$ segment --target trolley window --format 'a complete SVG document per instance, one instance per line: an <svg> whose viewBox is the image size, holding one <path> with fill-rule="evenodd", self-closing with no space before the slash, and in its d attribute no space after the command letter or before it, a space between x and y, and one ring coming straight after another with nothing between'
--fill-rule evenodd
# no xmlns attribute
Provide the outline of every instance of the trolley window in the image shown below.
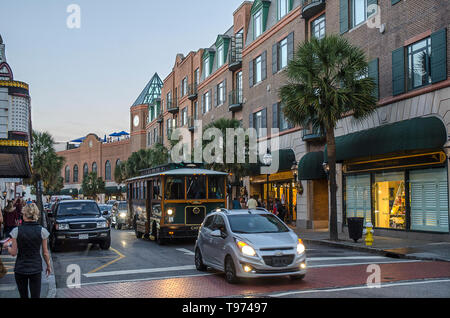
<svg viewBox="0 0 450 318"><path fill-rule="evenodd" d="M185 188L184 177L169 177L169 175L166 179L165 186L165 200L183 200L184 198L184 192Z"/></svg>
<svg viewBox="0 0 450 318"><path fill-rule="evenodd" d="M225 197L225 191L224 187L225 181L224 176L209 176L208 191L208 199L224 199Z"/></svg>
<svg viewBox="0 0 450 318"><path fill-rule="evenodd" d="M206 199L206 176L188 176L187 179L187 198L190 199Z"/></svg>

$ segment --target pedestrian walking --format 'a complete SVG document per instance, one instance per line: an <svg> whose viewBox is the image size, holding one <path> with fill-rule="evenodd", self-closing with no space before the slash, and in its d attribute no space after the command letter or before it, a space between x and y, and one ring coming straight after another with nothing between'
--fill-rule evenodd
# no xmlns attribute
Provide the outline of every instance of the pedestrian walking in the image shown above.
<svg viewBox="0 0 450 318"><path fill-rule="evenodd" d="M232 208L233 210L237 210L241 209L241 205L239 200L235 197L233 201L232 202Z"/></svg>
<svg viewBox="0 0 450 318"><path fill-rule="evenodd" d="M276 204L278 213L278 217L284 222L285 221L286 211L286 210L280 199L277 199Z"/></svg>
<svg viewBox="0 0 450 318"><path fill-rule="evenodd" d="M29 298L28 289L30 290L31 298L40 298L42 271L42 264L41 249L47 267L46 272L47 277L51 274L52 270L50 263L50 258L48 248L48 242L49 232L37 223L40 214L39 210L34 203L23 208L23 222L22 226L14 228L10 234L12 239L10 243L5 243L5 247L11 256L17 256L14 270L16 282L21 298Z"/></svg>
<svg viewBox="0 0 450 318"><path fill-rule="evenodd" d="M241 209L246 209L247 205L246 207L246 202L244 197L242 197L240 201Z"/></svg>
<svg viewBox="0 0 450 318"><path fill-rule="evenodd" d="M0 206L0 240L3 239L3 233L4 235L3 226L4 221L3 216L3 212Z"/></svg>
<svg viewBox="0 0 450 318"><path fill-rule="evenodd" d="M17 218L19 222L19 224L23 221L22 214L22 208L25 206L24 201L21 197L18 197L14 202L14 204L13 204L16 210Z"/></svg>
<svg viewBox="0 0 450 318"><path fill-rule="evenodd" d="M258 205L256 199L253 197L251 197L248 201L247 203L248 209L256 209Z"/></svg>
<svg viewBox="0 0 450 318"><path fill-rule="evenodd" d="M4 224L4 236L8 236L14 227L18 226L19 224L16 208L14 207L13 202L9 200L3 214Z"/></svg>

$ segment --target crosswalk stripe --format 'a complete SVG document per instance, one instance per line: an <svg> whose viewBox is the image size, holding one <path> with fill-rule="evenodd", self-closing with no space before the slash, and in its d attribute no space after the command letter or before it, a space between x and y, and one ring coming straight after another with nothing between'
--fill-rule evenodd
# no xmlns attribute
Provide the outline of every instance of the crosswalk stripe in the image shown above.
<svg viewBox="0 0 450 318"><path fill-rule="evenodd" d="M151 273L166 272L177 271L190 270L194 270L197 268L193 265L187 265L185 266L168 267L160 268L147 269L129 270L118 271L106 272L99 272L83 274L83 276L88 277L86 278L101 277L112 276L123 275L142 274Z"/></svg>

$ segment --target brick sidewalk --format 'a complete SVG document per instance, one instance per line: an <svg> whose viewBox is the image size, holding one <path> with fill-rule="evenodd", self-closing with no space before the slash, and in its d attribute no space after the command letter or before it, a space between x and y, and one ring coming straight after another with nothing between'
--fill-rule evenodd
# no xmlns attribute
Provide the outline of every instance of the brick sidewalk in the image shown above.
<svg viewBox="0 0 450 318"><path fill-rule="evenodd" d="M84 286L79 289L58 289L57 298L199 298L228 297L238 295L245 296L288 291L365 285L368 277L367 266L349 266L329 268L316 268L310 269L304 281L291 281L287 278L272 278L244 281L237 285L227 284L222 274L217 275L159 280L92 285ZM421 279L426 279L450 277L450 266L444 262L411 262L406 263L381 264L382 283Z"/></svg>

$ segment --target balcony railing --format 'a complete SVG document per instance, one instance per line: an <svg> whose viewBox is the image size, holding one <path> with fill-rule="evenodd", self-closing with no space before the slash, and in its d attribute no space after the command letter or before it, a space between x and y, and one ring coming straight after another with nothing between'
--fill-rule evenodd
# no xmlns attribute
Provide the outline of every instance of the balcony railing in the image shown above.
<svg viewBox="0 0 450 318"><path fill-rule="evenodd" d="M303 130L303 132L302 137L303 141L313 141L323 139L325 136L320 127L311 127Z"/></svg>
<svg viewBox="0 0 450 318"><path fill-rule="evenodd" d="M195 118L193 116L189 116L187 122L188 122L187 126L188 124L189 131L193 132L195 129Z"/></svg>
<svg viewBox="0 0 450 318"><path fill-rule="evenodd" d="M178 113L179 111L178 102L177 98L172 99L174 100L168 100L167 103L167 111L173 114Z"/></svg>
<svg viewBox="0 0 450 318"><path fill-rule="evenodd" d="M318 14L325 9L326 1L324 0L302 0L302 17L307 20Z"/></svg>
<svg viewBox="0 0 450 318"><path fill-rule="evenodd" d="M197 99L198 95L198 85L197 83L193 83L188 85L188 97L191 101Z"/></svg>
<svg viewBox="0 0 450 318"><path fill-rule="evenodd" d="M229 93L229 110L235 112L241 110L243 106L243 94L242 90L234 90Z"/></svg>
<svg viewBox="0 0 450 318"><path fill-rule="evenodd" d="M229 53L229 70L231 71L235 71L241 68L242 66L242 59L243 39L243 35L241 34L237 34L231 38Z"/></svg>

